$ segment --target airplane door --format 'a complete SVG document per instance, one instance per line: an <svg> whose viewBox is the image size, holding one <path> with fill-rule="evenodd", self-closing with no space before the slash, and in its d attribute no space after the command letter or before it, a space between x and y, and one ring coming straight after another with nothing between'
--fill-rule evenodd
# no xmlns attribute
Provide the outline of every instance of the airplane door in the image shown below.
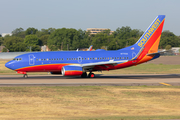
<svg viewBox="0 0 180 120"><path fill-rule="evenodd" d="M136 58L136 53L134 52L132 52L132 60L135 56ZM136 60L131 61L134 63L135 63L138 61Z"/></svg>
<svg viewBox="0 0 180 120"><path fill-rule="evenodd" d="M34 55L32 54L30 55L29 56L29 65L34 65Z"/></svg>
<svg viewBox="0 0 180 120"><path fill-rule="evenodd" d="M81 63L82 61L82 57L80 55L78 58L78 63Z"/></svg>

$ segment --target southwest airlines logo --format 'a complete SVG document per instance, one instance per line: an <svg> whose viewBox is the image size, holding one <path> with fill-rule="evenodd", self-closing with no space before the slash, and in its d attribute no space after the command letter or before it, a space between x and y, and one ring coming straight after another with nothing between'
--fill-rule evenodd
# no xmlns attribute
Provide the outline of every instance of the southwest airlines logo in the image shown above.
<svg viewBox="0 0 180 120"><path fill-rule="evenodd" d="M147 41L156 29L160 24L161 22L159 19L159 17L149 29L145 35L141 37L143 38L141 40L138 44L138 46L142 47Z"/></svg>

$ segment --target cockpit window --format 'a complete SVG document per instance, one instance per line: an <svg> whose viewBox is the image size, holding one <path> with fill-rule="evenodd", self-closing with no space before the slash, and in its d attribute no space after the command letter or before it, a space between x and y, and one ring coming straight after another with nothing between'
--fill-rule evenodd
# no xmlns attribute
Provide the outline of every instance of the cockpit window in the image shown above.
<svg viewBox="0 0 180 120"><path fill-rule="evenodd" d="M14 58L13 60L17 61L21 61L23 59L21 58Z"/></svg>

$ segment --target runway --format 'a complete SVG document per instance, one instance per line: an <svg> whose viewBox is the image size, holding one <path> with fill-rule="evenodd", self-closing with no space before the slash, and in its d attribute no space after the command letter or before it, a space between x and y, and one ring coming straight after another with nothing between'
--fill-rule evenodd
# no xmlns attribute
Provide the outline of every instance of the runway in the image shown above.
<svg viewBox="0 0 180 120"><path fill-rule="evenodd" d="M147 75L148 74L130 75L102 75L98 74L100 75L96 75L96 78L91 78L71 77L67 77L56 75L29 75L26 79L21 76L23 75L0 75L0 86L82 86L89 85L106 86L104 85L113 86L135 86L146 85L150 86L167 85L179 86L180 84L180 74L163 74L159 75L155 74L151 74Z"/></svg>

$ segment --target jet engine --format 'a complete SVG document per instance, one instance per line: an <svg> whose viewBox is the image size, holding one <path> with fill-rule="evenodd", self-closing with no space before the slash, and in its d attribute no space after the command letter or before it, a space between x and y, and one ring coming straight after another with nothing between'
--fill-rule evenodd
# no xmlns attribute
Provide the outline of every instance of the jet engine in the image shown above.
<svg viewBox="0 0 180 120"><path fill-rule="evenodd" d="M83 74L83 68L80 66L74 66L68 65L70 66L66 66L62 67L62 70L61 71L63 76L79 76Z"/></svg>

